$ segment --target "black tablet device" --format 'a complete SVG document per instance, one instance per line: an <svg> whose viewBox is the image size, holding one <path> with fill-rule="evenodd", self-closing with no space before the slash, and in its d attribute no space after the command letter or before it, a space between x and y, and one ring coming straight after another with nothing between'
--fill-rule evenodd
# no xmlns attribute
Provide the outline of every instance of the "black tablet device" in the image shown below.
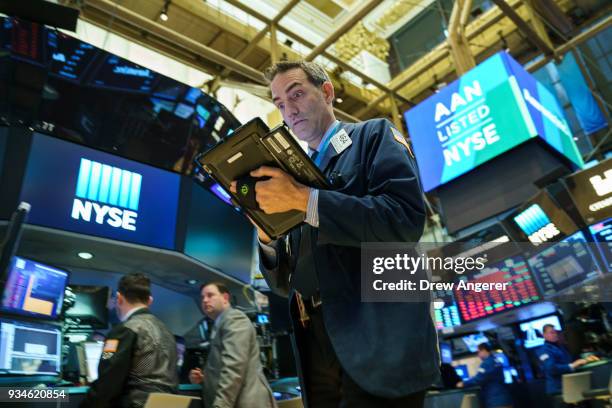
<svg viewBox="0 0 612 408"><path fill-rule="evenodd" d="M196 157L196 163L200 166L232 196L234 202L268 235L273 238L278 238L304 221L305 213L294 210L282 213L266 214L261 210L251 208L242 195L230 193L230 182L248 177L251 171L263 165L279 168L291 175L299 182L310 187L321 189L328 189L330 184L316 165L308 156L296 140L291 135L285 125L281 125L270 130L261 119L256 118L237 128L230 138L224 140L206 152Z"/></svg>

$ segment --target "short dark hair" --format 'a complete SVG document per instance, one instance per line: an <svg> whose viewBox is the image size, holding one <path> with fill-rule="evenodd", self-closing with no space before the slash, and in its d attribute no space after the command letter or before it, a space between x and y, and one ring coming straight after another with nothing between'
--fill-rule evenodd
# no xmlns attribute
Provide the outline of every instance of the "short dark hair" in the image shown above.
<svg viewBox="0 0 612 408"><path fill-rule="evenodd" d="M151 294L150 287L150 279L142 273L132 273L122 277L119 282L117 291L130 303L148 303Z"/></svg>
<svg viewBox="0 0 612 408"><path fill-rule="evenodd" d="M270 84L277 75L293 69L302 69L306 75L310 83L318 87L331 80L329 76L323 67L317 63L301 60L295 61L284 61L278 62L269 67L265 70L264 75L269 84Z"/></svg>
<svg viewBox="0 0 612 408"><path fill-rule="evenodd" d="M200 294L202 290L203 289L208 286L213 285L218 289L221 294L226 294L224 293L230 294L229 288L224 283L217 281L213 281L211 282L205 283L200 286Z"/></svg>
<svg viewBox="0 0 612 408"><path fill-rule="evenodd" d="M476 347L481 351L486 351L490 353L491 353L492 349L491 345L488 343L481 343Z"/></svg>
<svg viewBox="0 0 612 408"><path fill-rule="evenodd" d="M553 329L555 328L553 324L545 324L542 328L542 334L546 333L547 329L549 328L553 328Z"/></svg>

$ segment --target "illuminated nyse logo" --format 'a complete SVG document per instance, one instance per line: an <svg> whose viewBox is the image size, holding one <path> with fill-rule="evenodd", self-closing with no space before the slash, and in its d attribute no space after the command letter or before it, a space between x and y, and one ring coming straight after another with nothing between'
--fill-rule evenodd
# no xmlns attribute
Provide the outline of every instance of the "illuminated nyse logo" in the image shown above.
<svg viewBox="0 0 612 408"><path fill-rule="evenodd" d="M547 241L561 233L555 225L551 221L539 205L533 204L524 211L514 218L515 221L523 231L527 234L529 239L532 243L537 244Z"/></svg>
<svg viewBox="0 0 612 408"><path fill-rule="evenodd" d="M589 179L595 191L598 196L605 196L612 193L612 169L611 169L604 172L603 177L599 175L594 176Z"/></svg>
<svg viewBox="0 0 612 408"><path fill-rule="evenodd" d="M612 169L604 171L603 175L598 175L588 178L591 184L597 195L601 197L610 195L612 192ZM607 197L607 198L589 205L589 210L592 212L596 212L607 208L612 205L612 197Z"/></svg>
<svg viewBox="0 0 612 408"><path fill-rule="evenodd" d="M81 161L71 216L73 219L100 224L107 224L112 227L132 231L136 230L136 223L142 180L142 175L82 158Z"/></svg>

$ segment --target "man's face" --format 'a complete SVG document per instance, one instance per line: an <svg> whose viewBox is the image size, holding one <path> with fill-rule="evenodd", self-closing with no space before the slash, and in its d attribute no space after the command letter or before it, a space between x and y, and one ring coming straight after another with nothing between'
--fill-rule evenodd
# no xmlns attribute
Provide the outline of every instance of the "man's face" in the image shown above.
<svg viewBox="0 0 612 408"><path fill-rule="evenodd" d="M320 87L315 86L309 81L305 72L298 67L276 75L270 85L273 101L281 113L285 122L299 139L306 142L312 147L316 146L333 120L331 104L334 96L332 83L327 82Z"/></svg>
<svg viewBox="0 0 612 408"><path fill-rule="evenodd" d="M543 334L545 340L549 341L554 343L558 341L559 337L557 330L553 327L547 327Z"/></svg>
<svg viewBox="0 0 612 408"><path fill-rule="evenodd" d="M217 285L208 285L203 288L201 292L201 306L203 311L209 318L214 319L225 310L229 302L227 294L221 294L216 286Z"/></svg>
<svg viewBox="0 0 612 408"><path fill-rule="evenodd" d="M126 300L121 293L117 291L115 297L115 304L114 302L115 311L119 320L122 320L125 313L125 309L127 308L127 302Z"/></svg>
<svg viewBox="0 0 612 408"><path fill-rule="evenodd" d="M490 356L490 353L486 350L482 349L478 349L477 353L478 357L482 360L484 360Z"/></svg>

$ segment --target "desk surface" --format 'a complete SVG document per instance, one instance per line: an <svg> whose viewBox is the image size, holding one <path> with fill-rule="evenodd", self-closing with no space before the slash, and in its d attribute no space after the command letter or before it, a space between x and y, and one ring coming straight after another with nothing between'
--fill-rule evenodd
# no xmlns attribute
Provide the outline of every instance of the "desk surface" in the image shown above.
<svg viewBox="0 0 612 408"><path fill-rule="evenodd" d="M602 366L607 364L612 363L612 361L607 359L601 359L601 360L589 363L578 368L578 371L582 371L592 369L596 367Z"/></svg>

